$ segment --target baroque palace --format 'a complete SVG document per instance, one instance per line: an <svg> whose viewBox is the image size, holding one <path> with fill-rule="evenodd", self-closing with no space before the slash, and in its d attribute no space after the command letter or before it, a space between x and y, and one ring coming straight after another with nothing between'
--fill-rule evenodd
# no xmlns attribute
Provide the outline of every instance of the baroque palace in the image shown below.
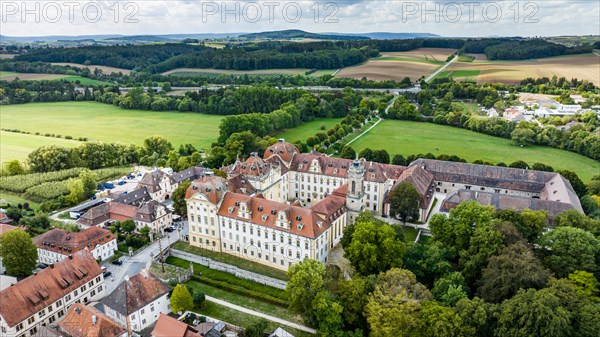
<svg viewBox="0 0 600 337"><path fill-rule="evenodd" d="M556 173L423 159L416 160L407 167L369 162L362 159L353 160L329 157L319 153L301 154L295 146L281 139L266 150L262 158L255 152L244 162L238 161L225 168L229 179L216 176L207 170L191 184L186 193L189 225L189 240L191 245L234 255L279 269L286 270L293 264L307 258L326 262L331 249L337 245L346 226L354 221L360 212L369 211L379 216L388 217L390 208L387 197L400 183L407 182L413 185L420 194L420 221L426 222L430 212L447 212L463 201L474 200L482 204L493 205L498 209L511 208L520 211L525 209L546 210L550 218L565 210L572 209L582 212L580 203L568 180Z"/></svg>

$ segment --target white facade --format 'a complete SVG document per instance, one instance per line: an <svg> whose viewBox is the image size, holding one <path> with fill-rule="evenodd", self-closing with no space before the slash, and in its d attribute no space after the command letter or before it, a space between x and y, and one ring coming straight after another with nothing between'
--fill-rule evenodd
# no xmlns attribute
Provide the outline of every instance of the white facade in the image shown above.
<svg viewBox="0 0 600 337"><path fill-rule="evenodd" d="M40 326L52 324L66 315L68 309L75 303L86 303L98 300L105 296L105 292L104 279L102 273L95 278L64 296L53 303L42 309L13 327L8 327L4 319L0 315L0 336L5 337L23 337L30 336L39 330Z"/></svg>
<svg viewBox="0 0 600 337"><path fill-rule="evenodd" d="M103 261L113 256L116 249L117 251L117 241L115 237L113 240L98 245L90 251L95 259ZM38 262L40 263L49 264L58 262L68 257L71 252L62 253L38 247Z"/></svg>
<svg viewBox="0 0 600 337"><path fill-rule="evenodd" d="M160 313L167 314L171 312L168 296L168 292L140 309L130 314L128 318L130 326L133 331L140 331L154 324L158 320ZM127 326L126 317L112 308L104 305L104 310L107 316L118 322L123 326Z"/></svg>

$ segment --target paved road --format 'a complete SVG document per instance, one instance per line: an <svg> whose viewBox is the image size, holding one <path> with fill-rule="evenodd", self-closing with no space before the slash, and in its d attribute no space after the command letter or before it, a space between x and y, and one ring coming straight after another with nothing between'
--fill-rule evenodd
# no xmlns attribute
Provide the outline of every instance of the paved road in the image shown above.
<svg viewBox="0 0 600 337"><path fill-rule="evenodd" d="M232 309L255 316L264 318L268 320L297 329L303 331L313 334L316 334L316 330L299 324L284 320L280 318L269 315L256 311L239 306L223 300L212 297L207 295L205 298L207 300Z"/></svg>
<svg viewBox="0 0 600 337"><path fill-rule="evenodd" d="M368 132L376 126L384 119L378 116L379 120L374 124L362 133L347 143L346 144L346 145L350 145L352 143L357 140ZM386 108L385 111L386 115L390 108L394 103L394 102L401 96L397 95L390 102Z"/></svg>
<svg viewBox="0 0 600 337"><path fill-rule="evenodd" d="M150 261L159 253L159 244L157 239L153 243L139 251L133 257L124 256L119 259L124 263L119 266L111 264L107 262L103 263L112 274L106 281L107 289L107 294L109 294L124 280L125 276L132 276L138 273L149 265ZM173 244L179 240L179 232L176 231L171 233L165 233L169 236L164 236L161 240L161 244L163 250L170 245ZM186 220L183 230L181 232L182 237L188 234L188 226Z"/></svg>
<svg viewBox="0 0 600 337"><path fill-rule="evenodd" d="M441 72L443 71L449 66L457 60L458 60L458 56L457 54L454 58L438 69L433 73L426 78L424 82L428 82L434 78Z"/></svg>

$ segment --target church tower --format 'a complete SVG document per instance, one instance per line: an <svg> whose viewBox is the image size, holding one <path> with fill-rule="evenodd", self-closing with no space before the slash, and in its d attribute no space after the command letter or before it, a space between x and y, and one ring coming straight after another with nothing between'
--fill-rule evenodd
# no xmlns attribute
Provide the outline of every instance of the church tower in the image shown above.
<svg viewBox="0 0 600 337"><path fill-rule="evenodd" d="M364 182L365 166L356 158L350 167L348 172L348 190L346 198L346 206L348 210L349 219L348 224L354 223L354 221L359 213L364 210L364 199L365 195L364 190Z"/></svg>

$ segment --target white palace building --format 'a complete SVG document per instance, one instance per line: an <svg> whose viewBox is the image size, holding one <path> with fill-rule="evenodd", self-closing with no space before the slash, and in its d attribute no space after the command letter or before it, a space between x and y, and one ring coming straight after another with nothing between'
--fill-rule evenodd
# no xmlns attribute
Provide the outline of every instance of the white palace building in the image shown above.
<svg viewBox="0 0 600 337"><path fill-rule="evenodd" d="M319 153L301 154L295 146L282 140L267 148L262 159L254 152L245 162L238 161L225 168L229 179L217 177L208 171L192 183L186 194L189 225L189 240L191 245L234 255L283 270L307 257L326 262L329 252L339 241L346 226L352 222L360 212L369 211L381 216L389 216L388 194L400 183L409 181L421 195L420 207L420 220L426 219L435 194L442 195L447 199L439 200L446 209L456 207L456 201L475 200L483 204L493 204L496 208L533 209L546 209L551 217L561 211L574 208L581 212L581 207L569 182L556 173L430 160L417 160L408 167L370 162L329 157Z"/></svg>

